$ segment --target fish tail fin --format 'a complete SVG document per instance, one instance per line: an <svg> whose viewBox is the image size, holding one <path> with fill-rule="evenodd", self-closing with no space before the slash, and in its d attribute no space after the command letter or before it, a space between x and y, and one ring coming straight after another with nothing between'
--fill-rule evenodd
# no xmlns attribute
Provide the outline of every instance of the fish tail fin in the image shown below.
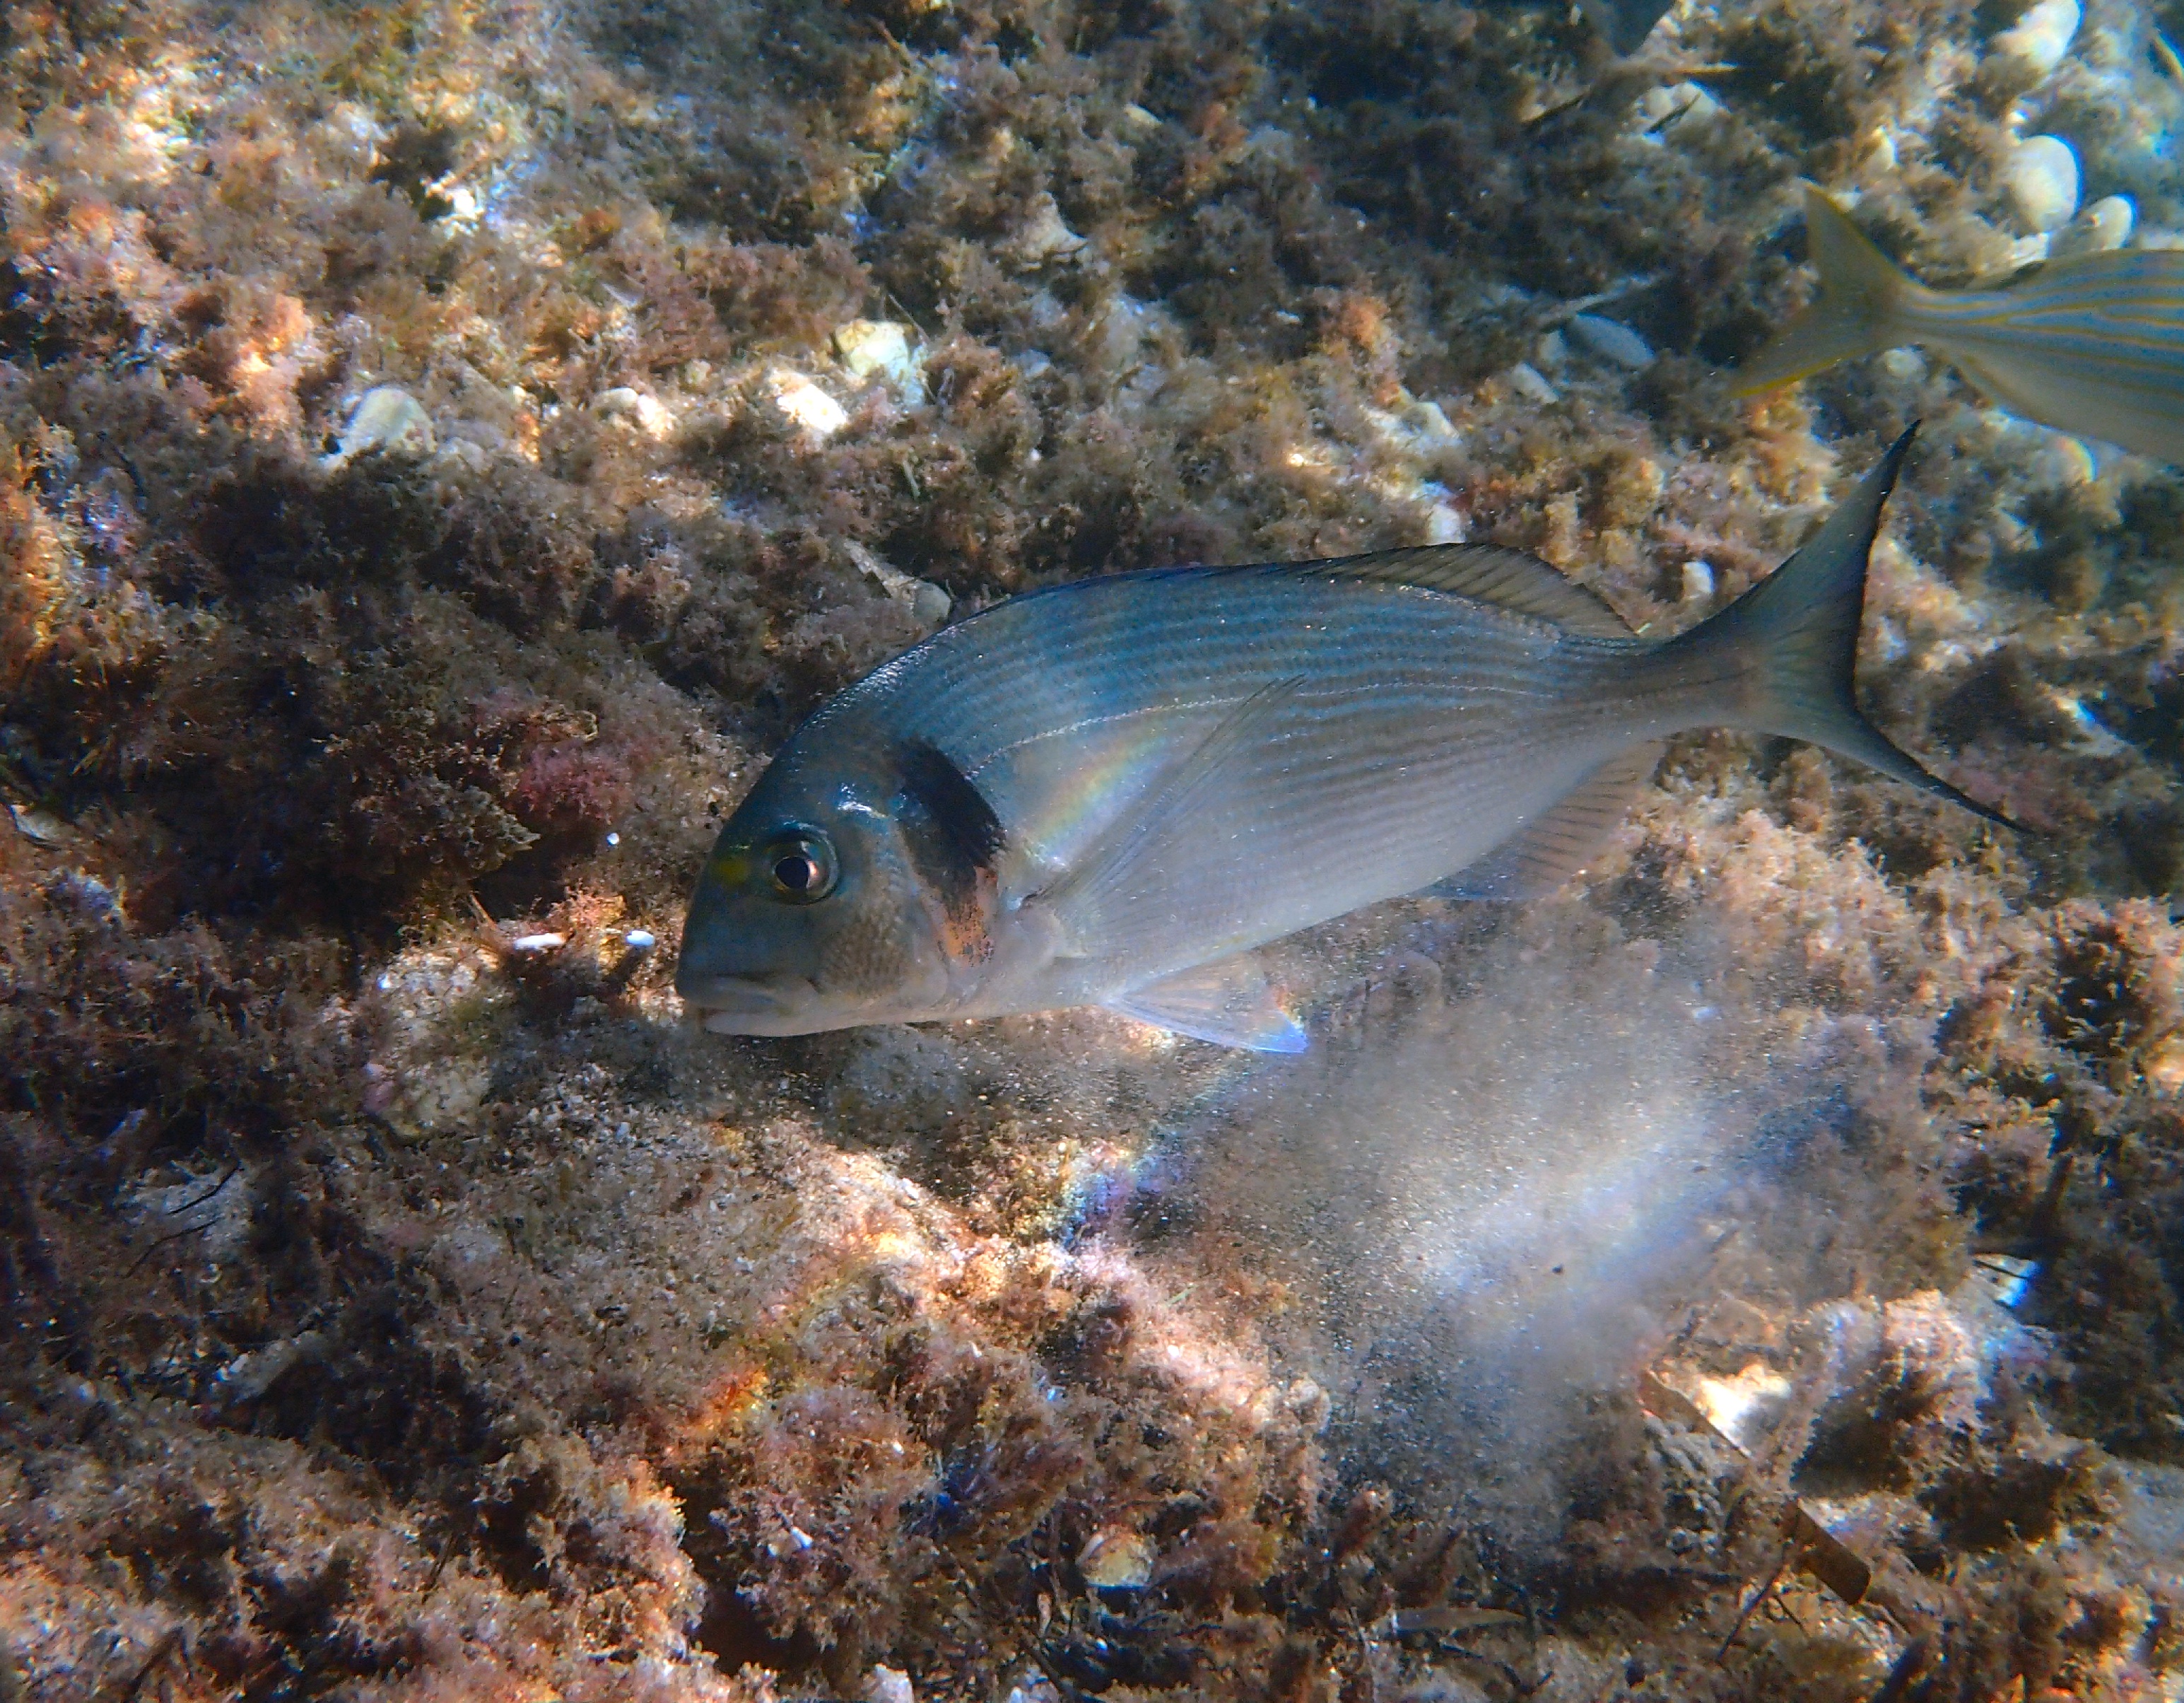
<svg viewBox="0 0 2184 1703"><path fill-rule="evenodd" d="M1734 393L1744 396L1790 383L1849 359L1877 351L1899 342L1898 312L1921 288L1862 232L1831 198L1816 187L1807 188L1806 215L1810 257L1819 272L1819 292L1808 306L1734 375Z"/></svg>
<svg viewBox="0 0 2184 1703"><path fill-rule="evenodd" d="M1722 612L1663 647L1655 656L1688 684L1730 689L1736 724L1814 742L2005 826L2017 825L1930 773L1867 720L1855 703L1854 675L1869 555L1883 509L1917 428L1907 430L1810 539L1773 573Z"/></svg>

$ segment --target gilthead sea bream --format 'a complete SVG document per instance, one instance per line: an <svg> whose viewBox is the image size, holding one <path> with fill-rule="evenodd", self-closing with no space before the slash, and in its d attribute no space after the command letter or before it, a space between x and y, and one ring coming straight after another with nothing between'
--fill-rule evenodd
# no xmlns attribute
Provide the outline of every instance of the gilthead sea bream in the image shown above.
<svg viewBox="0 0 2184 1703"><path fill-rule="evenodd" d="M677 983L715 1031L763 1035L1100 1004L1190 1036L1262 1050L1297 1050L1305 1036L1250 956L1253 947L1366 905L1437 885L1464 897L1515 897L1559 884L1592 857L1651 774L1666 735L1719 724L1809 740L1988 815L1889 743L1854 707L1852 678L1869 549L1910 435L1905 434L1800 552L1728 610L1666 644L1638 639L1602 601L1539 560L1491 546L1434 546L1329 561L1117 573L1020 596L944 630L826 704L792 737L725 827L695 890Z"/></svg>

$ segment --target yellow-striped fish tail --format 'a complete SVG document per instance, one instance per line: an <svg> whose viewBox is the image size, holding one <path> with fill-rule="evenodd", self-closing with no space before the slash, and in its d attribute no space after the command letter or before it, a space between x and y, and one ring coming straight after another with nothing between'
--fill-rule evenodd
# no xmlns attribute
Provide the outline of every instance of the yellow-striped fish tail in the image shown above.
<svg viewBox="0 0 2184 1703"><path fill-rule="evenodd" d="M2007 820L1930 773L1867 720L1855 703L1854 673L1869 556L1885 504L1909 448L1914 429L1905 433L1807 543L1774 572L1727 609L1651 654L1651 664L1665 689L1713 692L1713 721L1812 741L1998 823ZM1726 706L1719 696L1724 685L1732 690Z"/></svg>
<svg viewBox="0 0 2184 1703"><path fill-rule="evenodd" d="M2057 260L2003 290L1936 298L1919 310L1916 329L1927 347L1955 364L1987 398L2033 421L2184 466L2184 250L2126 249Z"/></svg>
<svg viewBox="0 0 2184 1703"><path fill-rule="evenodd" d="M1748 395L1797 381L1842 361L1906 341L1901 316L1928 293L1889 260L1830 198L1816 188L1808 188L1806 202L1809 254L1819 273L1819 293L1787 327L1736 372L1735 391Z"/></svg>

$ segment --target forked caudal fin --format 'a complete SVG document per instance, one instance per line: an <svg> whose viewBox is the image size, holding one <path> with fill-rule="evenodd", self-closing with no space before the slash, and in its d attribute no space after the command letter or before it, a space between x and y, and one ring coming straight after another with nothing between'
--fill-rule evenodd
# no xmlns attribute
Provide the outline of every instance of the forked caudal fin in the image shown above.
<svg viewBox="0 0 2184 1703"><path fill-rule="evenodd" d="M1903 340L1896 315L1900 306L1923 288L1893 264L1830 198L1817 188L1808 188L1805 200L1809 256L1820 274L1819 293L1808 306L1734 375L1735 394L1750 394L1796 381L1847 360L1877 351Z"/></svg>
<svg viewBox="0 0 2184 1703"><path fill-rule="evenodd" d="M1892 488L1917 427L1907 430L1810 539L1776 571L1726 610L1655 652L1659 663L1692 679L1733 681L1739 700L1737 723L1816 743L2008 827L2017 824L1931 774L1866 720L1855 704L1854 673L1869 559L1886 499Z"/></svg>

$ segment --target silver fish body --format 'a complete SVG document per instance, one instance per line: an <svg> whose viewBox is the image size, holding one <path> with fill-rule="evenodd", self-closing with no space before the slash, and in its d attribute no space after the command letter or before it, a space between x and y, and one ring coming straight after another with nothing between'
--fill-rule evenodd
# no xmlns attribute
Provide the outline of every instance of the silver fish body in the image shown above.
<svg viewBox="0 0 2184 1703"><path fill-rule="evenodd" d="M1847 698L1867 547L1901 446L1808 549L1810 572L1786 570L1714 622L1664 646L1635 639L1601 602L1533 559L1493 549L1443 547L1342 561L1117 574L1019 597L943 632L839 695L800 729L723 830L688 917L677 986L719 1030L766 1034L1103 1003L1205 1038L1279 1050L1303 1042L1246 955L1252 946L1458 874L1480 896L1535 890L1569 874L1618 821L1668 734L1715 723L1800 732L1944 792L1858 717Z"/></svg>

